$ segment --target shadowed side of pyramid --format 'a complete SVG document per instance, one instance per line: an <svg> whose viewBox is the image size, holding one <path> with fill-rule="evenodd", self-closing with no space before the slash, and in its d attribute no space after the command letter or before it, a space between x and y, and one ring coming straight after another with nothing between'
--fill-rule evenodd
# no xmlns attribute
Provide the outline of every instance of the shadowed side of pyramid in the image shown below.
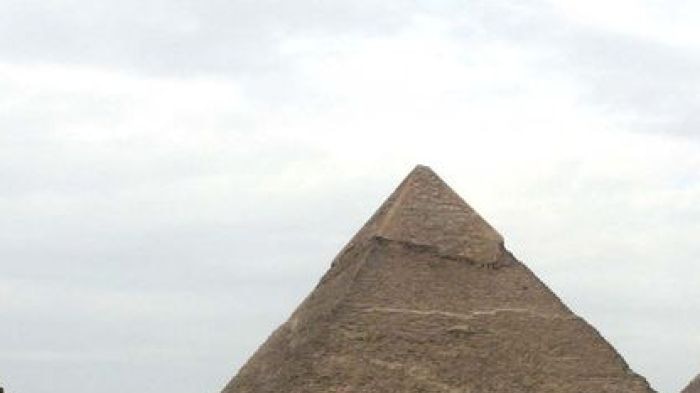
<svg viewBox="0 0 700 393"><path fill-rule="evenodd" d="M223 393L328 393L332 392L357 393L433 392L462 393L492 392L587 393L652 392L645 380L631 371L623 359L590 325L575 315L529 270L504 248L502 237L428 168L419 166L411 173L342 251L314 290L284 324L275 331L224 389Z"/></svg>
<svg viewBox="0 0 700 393"><path fill-rule="evenodd" d="M700 393L700 375L698 375L683 389L681 393Z"/></svg>

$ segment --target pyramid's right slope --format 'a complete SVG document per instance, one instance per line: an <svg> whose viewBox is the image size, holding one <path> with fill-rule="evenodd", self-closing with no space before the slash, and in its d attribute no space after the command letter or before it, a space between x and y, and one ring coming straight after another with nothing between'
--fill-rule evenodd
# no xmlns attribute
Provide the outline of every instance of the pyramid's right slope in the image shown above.
<svg viewBox="0 0 700 393"><path fill-rule="evenodd" d="M700 393L700 375L698 375L690 382L688 386L687 385L681 393Z"/></svg>
<svg viewBox="0 0 700 393"><path fill-rule="evenodd" d="M278 328L224 389L224 393L406 393L412 392L477 393L647 393L652 391L644 379L630 370L620 355L586 322L572 313L533 273L506 250L499 234L427 167L418 166L404 181L363 228L340 253L318 285L284 325Z"/></svg>

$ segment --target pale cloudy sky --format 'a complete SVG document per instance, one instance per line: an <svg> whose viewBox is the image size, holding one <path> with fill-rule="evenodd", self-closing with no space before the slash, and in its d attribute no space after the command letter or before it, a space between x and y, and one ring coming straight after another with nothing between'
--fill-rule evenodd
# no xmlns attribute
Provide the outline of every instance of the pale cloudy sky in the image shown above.
<svg viewBox="0 0 700 393"><path fill-rule="evenodd" d="M504 235L508 246L577 312L593 324L660 393L676 393L700 368L700 262L700 170L700 4L692 1L550 1L546 0L442 1L102 0L0 0L0 380L9 393L218 392L263 340L310 291L334 255L416 163L429 164Z"/></svg>

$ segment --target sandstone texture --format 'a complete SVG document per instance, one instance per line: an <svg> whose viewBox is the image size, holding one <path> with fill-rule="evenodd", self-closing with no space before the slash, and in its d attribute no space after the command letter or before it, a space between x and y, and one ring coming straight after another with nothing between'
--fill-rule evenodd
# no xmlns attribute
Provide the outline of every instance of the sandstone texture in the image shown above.
<svg viewBox="0 0 700 393"><path fill-rule="evenodd" d="M417 166L336 258L317 286L286 322L273 333L224 389L222 393L529 393L653 393L645 380L630 369L624 360L593 327L571 312L529 269L504 248L502 237L435 174L428 167Z"/></svg>

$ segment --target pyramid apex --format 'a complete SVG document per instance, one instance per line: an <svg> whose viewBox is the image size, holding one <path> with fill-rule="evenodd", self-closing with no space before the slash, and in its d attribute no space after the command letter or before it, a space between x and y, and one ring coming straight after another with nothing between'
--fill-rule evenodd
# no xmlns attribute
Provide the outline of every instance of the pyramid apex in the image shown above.
<svg viewBox="0 0 700 393"><path fill-rule="evenodd" d="M429 166L417 165L408 175L353 240L375 236L415 244L435 247L441 254L467 258L478 262L489 263L499 259L503 251L503 240L500 234L492 227L435 173Z"/></svg>
<svg viewBox="0 0 700 393"><path fill-rule="evenodd" d="M410 177L415 176L421 173L427 174L431 174L437 176L437 175L430 166L425 165L421 164L417 164L409 173L407 177L407 178Z"/></svg>
<svg viewBox="0 0 700 393"><path fill-rule="evenodd" d="M427 165L422 164L418 164L414 167L413 171L424 170L431 171L432 173L432 169Z"/></svg>

